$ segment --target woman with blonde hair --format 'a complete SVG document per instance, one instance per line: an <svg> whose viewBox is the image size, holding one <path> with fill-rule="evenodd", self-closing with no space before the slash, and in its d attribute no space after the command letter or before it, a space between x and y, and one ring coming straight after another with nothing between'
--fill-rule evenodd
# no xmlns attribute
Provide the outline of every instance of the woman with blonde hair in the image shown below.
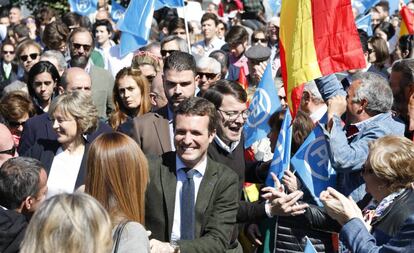
<svg viewBox="0 0 414 253"><path fill-rule="evenodd" d="M20 252L25 253L53 253L57 252L62 253L106 253L110 252L112 244L111 232L111 224L109 216L105 209L93 198L88 195L81 193L75 194L63 194L57 195L45 201L35 213L31 220L22 243Z"/></svg>
<svg viewBox="0 0 414 253"><path fill-rule="evenodd" d="M146 113L150 111L151 107L149 96L149 84L147 80L140 70L129 68L124 68L116 74L115 84L113 90L113 100L115 108L109 119L109 123L113 129L117 130L119 126L128 120Z"/></svg>
<svg viewBox="0 0 414 253"><path fill-rule="evenodd" d="M122 133L115 132L102 134L91 144L87 162L87 173L85 183L85 192L96 198L104 207L109 212L113 226L113 231L115 244L113 252L119 251L120 252L149 252L149 243L147 234L143 226L145 219L145 192L148 181L148 163L143 153L135 141Z"/></svg>
<svg viewBox="0 0 414 253"><path fill-rule="evenodd" d="M39 139L24 155L38 159L45 165L45 169L48 175L48 197L64 192L71 193L80 186L84 184L84 179L86 172L86 159L89 146L88 140L83 136L96 130L98 123L98 112L93 102L91 97L83 92L75 91L71 93L63 94L54 99L50 107L49 112L53 125L53 130L56 132L57 140L53 140Z"/></svg>

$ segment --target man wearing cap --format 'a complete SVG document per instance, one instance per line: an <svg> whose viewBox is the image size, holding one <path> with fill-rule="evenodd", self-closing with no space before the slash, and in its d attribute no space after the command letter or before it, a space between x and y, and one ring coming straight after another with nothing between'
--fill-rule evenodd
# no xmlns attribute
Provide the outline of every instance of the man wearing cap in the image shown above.
<svg viewBox="0 0 414 253"><path fill-rule="evenodd" d="M260 45L256 45L251 47L246 51L245 55L248 60L249 75L247 77L249 85L248 93L249 99L254 93L255 89L263 75L265 69L267 65L267 62L271 54L271 50L267 47L265 47Z"/></svg>

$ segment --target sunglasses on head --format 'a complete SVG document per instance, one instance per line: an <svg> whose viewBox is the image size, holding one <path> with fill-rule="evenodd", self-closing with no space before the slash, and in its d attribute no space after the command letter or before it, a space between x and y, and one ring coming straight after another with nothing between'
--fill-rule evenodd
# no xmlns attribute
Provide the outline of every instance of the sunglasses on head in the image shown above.
<svg viewBox="0 0 414 253"><path fill-rule="evenodd" d="M264 38L253 38L253 42L255 43L259 42L261 43L265 43L268 41Z"/></svg>
<svg viewBox="0 0 414 253"><path fill-rule="evenodd" d="M20 57L21 61L25 62L26 61L27 61L29 57L29 55L31 59L34 60L40 55L37 53L31 53L33 54L25 55L21 55Z"/></svg>
<svg viewBox="0 0 414 253"><path fill-rule="evenodd" d="M166 54L171 54L171 53L179 50L161 50L161 54L163 58L164 57L168 55Z"/></svg>
<svg viewBox="0 0 414 253"><path fill-rule="evenodd" d="M0 154L7 154L13 156L15 155L16 149L14 145L12 148L8 150L0 151Z"/></svg>
<svg viewBox="0 0 414 253"><path fill-rule="evenodd" d="M85 51L89 51L90 50L92 46L90 45L85 44L73 43L73 47L78 50L82 47Z"/></svg>
<svg viewBox="0 0 414 253"><path fill-rule="evenodd" d="M14 51L7 51L3 50L2 53L5 54L14 54Z"/></svg>
<svg viewBox="0 0 414 253"><path fill-rule="evenodd" d="M209 73L197 72L197 73L200 78L204 78L202 77L204 76L209 80L215 79L214 78L218 75L214 73Z"/></svg>

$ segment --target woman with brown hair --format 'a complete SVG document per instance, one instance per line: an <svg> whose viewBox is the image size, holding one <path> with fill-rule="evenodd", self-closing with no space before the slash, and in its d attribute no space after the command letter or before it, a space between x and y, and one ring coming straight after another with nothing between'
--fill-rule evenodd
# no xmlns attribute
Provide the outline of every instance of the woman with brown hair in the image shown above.
<svg viewBox="0 0 414 253"><path fill-rule="evenodd" d="M115 108L109 119L109 123L113 129L117 129L120 125L124 123L129 119L142 115L150 111L151 107L149 96L149 82L139 69L134 69L127 67L129 68L124 68L117 73L113 90L113 100Z"/></svg>
<svg viewBox="0 0 414 253"><path fill-rule="evenodd" d="M100 136L91 144L88 157L87 166L87 171L85 185L85 192L96 198L104 207L110 215L113 226L114 242L114 252L149 252L149 243L147 234L143 226L145 218L145 192L148 181L148 163L143 153L135 141L122 133L115 132L113 133L106 133Z"/></svg>
<svg viewBox="0 0 414 253"><path fill-rule="evenodd" d="M369 70L379 74L385 78L387 79L389 78L389 74L387 70L387 65L389 57L389 53L386 41L383 38L379 37L371 37L368 41L368 60L372 65Z"/></svg>

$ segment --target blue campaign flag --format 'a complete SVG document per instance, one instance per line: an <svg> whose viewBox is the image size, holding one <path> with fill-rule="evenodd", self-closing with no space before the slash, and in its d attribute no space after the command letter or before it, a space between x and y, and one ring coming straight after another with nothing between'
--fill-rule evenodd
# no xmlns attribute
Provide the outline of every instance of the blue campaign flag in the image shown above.
<svg viewBox="0 0 414 253"><path fill-rule="evenodd" d="M80 15L84 16L97 11L97 6L98 0L69 0L69 2L71 10L72 11Z"/></svg>
<svg viewBox="0 0 414 253"><path fill-rule="evenodd" d="M285 170L289 169L290 162L292 134L292 118L290 114L290 110L286 108L285 113L285 117L282 124L277 141L272 162L270 166L269 173L266 180L266 186L274 186L274 182L271 176L270 172L273 172L278 178L280 180L282 179Z"/></svg>
<svg viewBox="0 0 414 253"><path fill-rule="evenodd" d="M276 15L280 12L281 4L281 0L272 0L270 1L269 2L270 8L271 8L274 15Z"/></svg>
<svg viewBox="0 0 414 253"><path fill-rule="evenodd" d="M372 36L373 30L372 32L371 21L371 14L367 14L367 15L360 18L355 22L358 29L361 29L368 33L367 34L368 36Z"/></svg>
<svg viewBox="0 0 414 253"><path fill-rule="evenodd" d="M310 238L306 238L307 240L305 248L304 253L317 253L316 249L315 248L309 239Z"/></svg>
<svg viewBox="0 0 414 253"><path fill-rule="evenodd" d="M271 64L272 63L268 63L264 73L258 85L256 90L250 103L249 110L249 116L244 127L245 148L250 147L254 142L266 137L270 129L268 124L268 120L271 115L277 111L281 110L281 104L279 99L277 90L272 77Z"/></svg>
<svg viewBox="0 0 414 253"><path fill-rule="evenodd" d="M336 172L332 167L329 158L328 144L321 125L318 123L292 158L291 160L291 164L295 169L297 174L301 179L303 183L307 188L319 206L322 206L319 197L320 193L329 186L334 187L336 180Z"/></svg>
<svg viewBox="0 0 414 253"><path fill-rule="evenodd" d="M180 7L184 7L184 0L157 0L155 4L155 10L157 10L163 7L175 8Z"/></svg>
<svg viewBox="0 0 414 253"><path fill-rule="evenodd" d="M134 51L139 48L146 45L150 32L153 17L155 0L142 1L140 0L132 0L124 14L124 18L119 20L118 25L119 30L122 31L121 38L120 49L120 53L121 57L122 57L129 53Z"/></svg>
<svg viewBox="0 0 414 253"><path fill-rule="evenodd" d="M366 14L370 9L371 8L379 2L381 1L379 0L354 0L352 4L353 6L354 7L358 9L359 14ZM391 0L394 1L396 0Z"/></svg>
<svg viewBox="0 0 414 253"><path fill-rule="evenodd" d="M124 14L126 10L124 7L115 1L112 1L111 16L112 20L114 20L116 22L125 16L124 15Z"/></svg>

